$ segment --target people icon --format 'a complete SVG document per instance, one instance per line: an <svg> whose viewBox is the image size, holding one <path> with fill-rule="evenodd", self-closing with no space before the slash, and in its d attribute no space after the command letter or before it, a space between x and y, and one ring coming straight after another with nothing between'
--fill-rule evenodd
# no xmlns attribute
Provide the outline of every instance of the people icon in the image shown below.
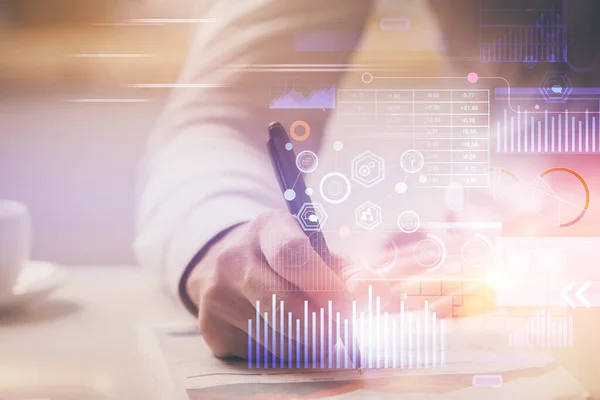
<svg viewBox="0 0 600 400"><path fill-rule="evenodd" d="M361 220L365 222L374 222L375 219L374 214L371 207L367 207L366 209L362 211Z"/></svg>

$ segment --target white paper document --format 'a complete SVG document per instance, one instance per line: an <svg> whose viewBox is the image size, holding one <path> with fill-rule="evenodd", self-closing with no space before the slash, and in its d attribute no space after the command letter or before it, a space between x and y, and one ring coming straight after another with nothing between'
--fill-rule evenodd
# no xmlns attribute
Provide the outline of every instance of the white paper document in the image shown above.
<svg viewBox="0 0 600 400"><path fill-rule="evenodd" d="M410 399L430 399L434 398L455 399L534 399L585 398L585 389L547 353L538 349L509 346L505 333L506 327L490 321L502 321L492 316L483 323L481 317L446 320L442 353L440 344L426 353L423 346L413 349L410 355L400 354L400 349L391 346L387 339L373 344L373 348L360 348L364 367L361 374L353 367L346 369L327 369L328 360L324 361L324 369L318 361L315 368L290 369L278 360L274 369L270 360L266 369L262 362L257 366L254 361L249 365L248 360L225 361L215 358L196 327L192 325L161 325L145 326L140 329L140 343L153 368L159 390L169 399L313 399L375 399L398 398L401 394ZM368 367L368 358L372 358L372 368ZM343 358L346 353L343 348L339 350ZM353 365L348 357L348 366Z"/></svg>

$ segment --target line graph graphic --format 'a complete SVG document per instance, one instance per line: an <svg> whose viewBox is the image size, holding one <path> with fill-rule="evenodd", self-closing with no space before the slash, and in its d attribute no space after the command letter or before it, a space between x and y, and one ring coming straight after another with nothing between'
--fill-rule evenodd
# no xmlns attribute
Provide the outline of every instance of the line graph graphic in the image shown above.
<svg viewBox="0 0 600 400"><path fill-rule="evenodd" d="M316 85L287 85L279 86L271 86L271 96L273 99L270 104L270 109L335 109L335 100L336 86L332 85L327 87Z"/></svg>
<svg viewBox="0 0 600 400"><path fill-rule="evenodd" d="M554 63L566 61L567 42L562 0L550 0L543 2L543 8L539 2L528 0L480 0L480 8L480 61L485 62L539 62Z"/></svg>

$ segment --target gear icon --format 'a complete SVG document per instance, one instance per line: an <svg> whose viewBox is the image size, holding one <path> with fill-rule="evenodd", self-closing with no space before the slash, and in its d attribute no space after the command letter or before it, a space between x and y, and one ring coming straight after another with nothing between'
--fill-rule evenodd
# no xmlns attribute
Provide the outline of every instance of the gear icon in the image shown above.
<svg viewBox="0 0 600 400"><path fill-rule="evenodd" d="M365 177L369 176L371 172L371 168L369 166L365 165L364 165L359 168L359 175L363 177Z"/></svg>
<svg viewBox="0 0 600 400"><path fill-rule="evenodd" d="M369 188L380 182L384 179L384 174L385 164L382 158L369 151L367 151L352 159L352 179L367 188Z"/></svg>

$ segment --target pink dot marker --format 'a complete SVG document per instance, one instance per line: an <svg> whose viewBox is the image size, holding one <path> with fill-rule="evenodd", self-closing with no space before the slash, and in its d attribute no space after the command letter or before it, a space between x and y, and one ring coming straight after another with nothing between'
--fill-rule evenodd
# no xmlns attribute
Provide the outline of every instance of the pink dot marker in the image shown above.
<svg viewBox="0 0 600 400"><path fill-rule="evenodd" d="M539 110L540 106L536 104L534 107L536 110Z"/></svg>
<svg viewBox="0 0 600 400"><path fill-rule="evenodd" d="M467 78L469 82L473 84L477 83L479 78L477 73L473 72L472 72L468 74Z"/></svg>
<svg viewBox="0 0 600 400"><path fill-rule="evenodd" d="M347 226L343 226L339 228L339 235L342 237L348 237L350 234L350 228Z"/></svg>

